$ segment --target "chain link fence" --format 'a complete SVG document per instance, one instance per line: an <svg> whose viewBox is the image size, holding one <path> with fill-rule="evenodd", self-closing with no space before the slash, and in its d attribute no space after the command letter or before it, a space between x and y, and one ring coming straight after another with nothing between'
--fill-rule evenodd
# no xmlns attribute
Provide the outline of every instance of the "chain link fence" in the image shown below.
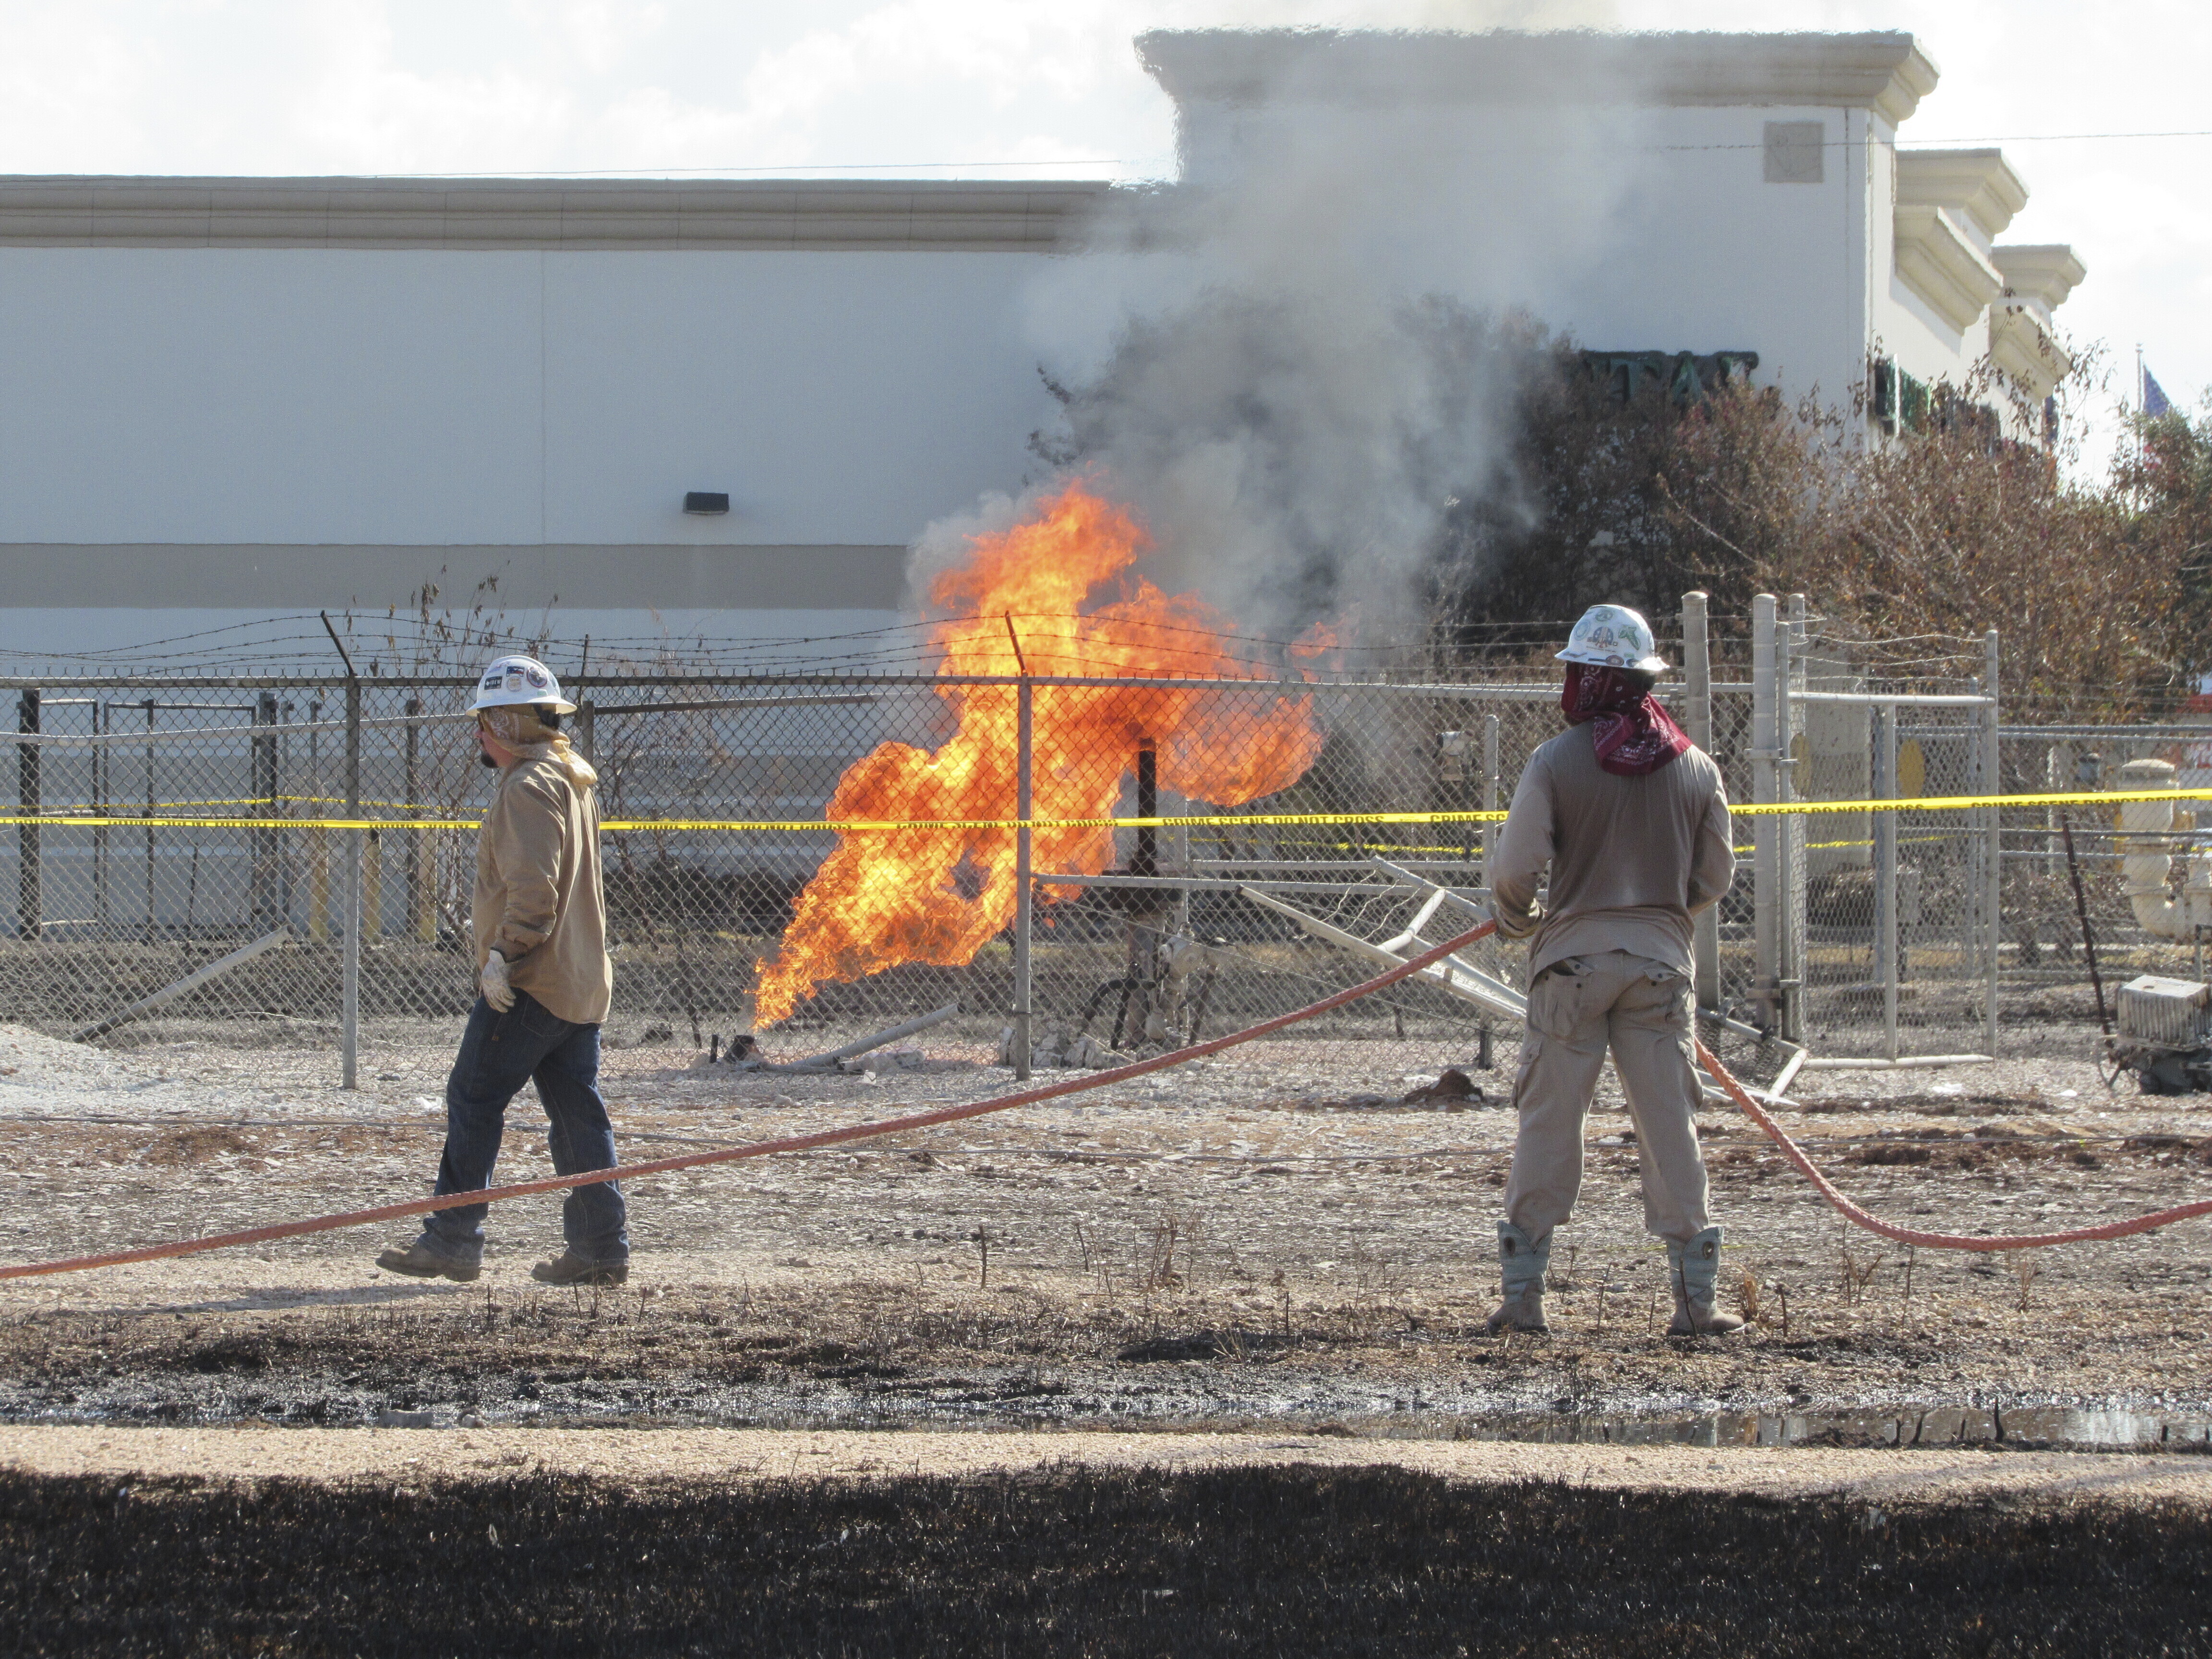
<svg viewBox="0 0 2212 1659"><path fill-rule="evenodd" d="M1303 1005L1468 923L1482 907L1488 825L1423 816L1503 809L1531 751L1561 729L1548 651L1470 674L1352 684L1291 672L1249 680L663 671L592 676L571 726L599 770L617 995L610 1034L713 1050L759 1028L781 1055L826 1051L949 1009L918 1041L975 1058L1018 1060L1024 1012L1036 1064L1080 1063L1228 1031ZM0 841L0 892L15 896L14 936L0 938L0 1020L117 1043L197 1040L343 1046L351 1011L362 1042L447 1041L474 997L468 927L477 821L490 793L466 710L472 678L447 672L366 678L174 676L18 684L16 822ZM1869 642L1830 634L1799 605L1739 620L1686 617L1662 648L1691 672L1664 694L1722 765L1735 802L1930 800L1923 808L1738 818L1739 881L1699 933L1700 1001L1828 1054L1880 1058L2077 1039L2094 1021L2056 808L1937 810L1934 799L2073 787L2091 754L2108 786L2127 758L2185 758L2192 728L1999 727L1990 641ZM1472 1059L1518 1036L1497 999L1419 979L1295 1031L1304 1040L1431 1039ZM2075 812L2078 869L2106 977L2190 965L2199 946L2143 927L2109 811ZM1464 965L1510 989L1522 953L1483 945ZM2176 877L2197 841L2175 831Z"/></svg>

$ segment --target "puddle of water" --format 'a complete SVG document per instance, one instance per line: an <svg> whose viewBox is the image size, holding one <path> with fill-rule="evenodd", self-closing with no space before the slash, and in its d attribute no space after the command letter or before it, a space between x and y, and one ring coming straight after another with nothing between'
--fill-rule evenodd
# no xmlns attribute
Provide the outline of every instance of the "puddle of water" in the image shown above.
<svg viewBox="0 0 2212 1659"><path fill-rule="evenodd" d="M1540 1443L1686 1446L1700 1448L1809 1445L1940 1448L1978 1444L2022 1449L2212 1449L2212 1420L2194 1417L2173 1417L2112 1408L1942 1407L1922 1410L1761 1413L1726 1412L1613 1418L1563 1417L1490 1422L1462 1429L1462 1438Z"/></svg>

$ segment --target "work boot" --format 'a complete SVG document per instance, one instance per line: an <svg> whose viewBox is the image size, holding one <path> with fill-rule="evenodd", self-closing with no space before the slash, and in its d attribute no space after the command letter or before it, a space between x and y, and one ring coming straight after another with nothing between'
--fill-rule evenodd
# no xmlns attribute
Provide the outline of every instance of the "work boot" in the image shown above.
<svg viewBox="0 0 2212 1659"><path fill-rule="evenodd" d="M376 1258L376 1267L386 1271L416 1278L430 1279L441 1277L458 1282L471 1282L480 1278L481 1266L453 1259L428 1249L419 1239L404 1249L386 1248Z"/></svg>
<svg viewBox="0 0 2212 1659"><path fill-rule="evenodd" d="M1541 1241L1532 1240L1522 1229L1503 1220L1497 1225L1504 1301L1488 1319L1486 1328L1491 1334L1510 1330L1540 1333L1548 1331L1542 1300L1551 1242L1548 1233Z"/></svg>
<svg viewBox="0 0 2212 1659"><path fill-rule="evenodd" d="M532 1278L538 1282L558 1285L618 1285L627 1282L628 1261L597 1262L576 1255L571 1249L554 1261L536 1264L532 1269Z"/></svg>
<svg viewBox="0 0 2212 1659"><path fill-rule="evenodd" d="M1717 1310L1717 1293L1722 1229L1714 1225L1701 1231L1686 1243L1667 1240L1670 1278L1674 1293L1676 1312L1667 1333L1669 1336L1723 1335L1739 1332L1745 1327L1743 1319Z"/></svg>

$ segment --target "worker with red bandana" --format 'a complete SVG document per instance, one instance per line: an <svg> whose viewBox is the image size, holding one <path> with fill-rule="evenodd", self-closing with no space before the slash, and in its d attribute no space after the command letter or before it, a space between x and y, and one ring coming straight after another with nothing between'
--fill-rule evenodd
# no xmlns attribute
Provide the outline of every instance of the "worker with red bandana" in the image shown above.
<svg viewBox="0 0 2212 1659"><path fill-rule="evenodd" d="M1522 775L1490 870L1493 910L1502 937L1530 941L1528 1018L1514 1093L1519 1126L1498 1237L1504 1297L1489 1329L1546 1330L1542 1298L1553 1230L1571 1218L1582 1181L1585 1120L1609 1046L1636 1130L1647 1228L1665 1241L1676 1304L1669 1335L1729 1334L1743 1322L1716 1307L1721 1230L1707 1216L1708 1189L1693 1115L1702 1094L1692 1053L1692 918L1728 890L1735 866L1728 801L1719 768L1680 731L1651 693L1664 664L1644 617L1623 606L1600 604L1584 613L1557 659L1566 665L1561 706L1570 728L1535 750Z"/></svg>

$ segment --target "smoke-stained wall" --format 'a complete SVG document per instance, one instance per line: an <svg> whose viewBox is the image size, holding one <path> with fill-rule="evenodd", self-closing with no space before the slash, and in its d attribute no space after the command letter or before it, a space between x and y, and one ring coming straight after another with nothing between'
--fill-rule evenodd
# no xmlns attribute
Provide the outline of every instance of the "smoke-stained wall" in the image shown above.
<svg viewBox="0 0 2212 1659"><path fill-rule="evenodd" d="M1025 307L1047 373L1063 391L1064 418L1036 447L1048 469L1082 471L1137 507L1157 538L1159 580L1197 588L1256 630L1281 635L1334 616L1376 644L1416 627L1421 583L1446 514L1473 496L1506 514L1534 512L1506 462L1516 394L1541 337L1623 351L1753 354L1758 382L1847 407L1860 392L1869 357L1870 224L1866 149L1889 131L1863 104L1901 109L1893 82L1916 59L1907 37L1781 37L1462 36L1212 32L1144 36L1139 49L1177 101L1182 182L1127 201L1093 232L1093 255L1041 274ZM925 536L916 556L916 591L962 550L966 514ZM1006 499L984 507L986 523L1022 510Z"/></svg>

